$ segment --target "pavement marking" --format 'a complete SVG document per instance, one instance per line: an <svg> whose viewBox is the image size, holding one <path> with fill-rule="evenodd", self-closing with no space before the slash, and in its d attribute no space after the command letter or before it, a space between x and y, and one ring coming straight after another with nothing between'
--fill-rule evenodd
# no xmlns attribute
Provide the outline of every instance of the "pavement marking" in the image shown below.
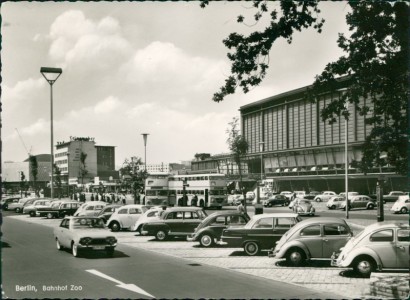
<svg viewBox="0 0 410 300"><path fill-rule="evenodd" d="M117 283L117 285L115 286L122 288L150 297L154 298L156 297L152 295L135 285L133 284L126 284L120 281L101 272L93 269L89 270L86 270L86 271L95 275Z"/></svg>

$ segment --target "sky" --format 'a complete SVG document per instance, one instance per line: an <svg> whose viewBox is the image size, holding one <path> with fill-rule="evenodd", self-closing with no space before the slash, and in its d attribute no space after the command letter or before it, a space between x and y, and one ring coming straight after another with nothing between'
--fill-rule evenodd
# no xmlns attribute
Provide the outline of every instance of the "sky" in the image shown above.
<svg viewBox="0 0 410 300"><path fill-rule="evenodd" d="M263 83L246 94L239 90L220 103L212 102L212 95L218 91L229 74L230 64L227 56L228 50L221 42L232 32L246 33L263 28L265 22L255 24L245 17L255 14L250 2L212 2L203 10L197 1L181 2L51 2L8 2L1 4L1 24L2 46L1 52L2 124L2 161L24 161L28 156L27 151L34 155L50 153L50 87L39 71L41 67L62 67L62 74L53 86L53 103L54 143L68 141L71 137L94 137L97 145L116 146L116 166L121 166L125 159L134 156L144 159L144 145L142 133L148 133L146 163L175 163L194 159L195 153L229 153L226 132L233 117L240 117L239 108L243 105L311 84L327 63L334 61L343 54L337 46L338 33L349 33L344 18L349 9L345 2L320 3L321 14L326 20L322 34L311 29L295 33L292 44L278 39L270 53L270 67ZM244 15L246 24L236 23L237 15ZM270 2L270 6L278 6L278 2Z"/></svg>

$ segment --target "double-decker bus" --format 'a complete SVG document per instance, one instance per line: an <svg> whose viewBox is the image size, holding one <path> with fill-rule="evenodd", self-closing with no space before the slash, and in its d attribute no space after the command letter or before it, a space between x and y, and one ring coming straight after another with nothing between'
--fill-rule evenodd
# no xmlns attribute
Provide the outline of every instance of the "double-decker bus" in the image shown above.
<svg viewBox="0 0 410 300"><path fill-rule="evenodd" d="M212 207L220 209L225 205L227 205L227 188L225 176L224 174L192 174L188 175L174 175L169 177L170 203L179 206L196 206L208 208ZM185 188L186 198L184 198L184 184Z"/></svg>
<svg viewBox="0 0 410 300"><path fill-rule="evenodd" d="M154 173L154 172L149 174L145 181L145 205L156 205L167 206L171 204L169 200L169 183L168 185L169 174L161 172Z"/></svg>

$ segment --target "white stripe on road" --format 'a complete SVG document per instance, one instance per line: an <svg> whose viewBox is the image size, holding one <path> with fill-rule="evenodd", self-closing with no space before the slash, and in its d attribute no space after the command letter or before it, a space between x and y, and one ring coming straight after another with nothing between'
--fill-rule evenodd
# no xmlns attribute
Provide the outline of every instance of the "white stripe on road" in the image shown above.
<svg viewBox="0 0 410 300"><path fill-rule="evenodd" d="M142 289L137 286L133 284L126 284L120 281L101 272L93 269L90 270L86 270L86 271L95 275L117 283L117 287L123 288L137 293L142 294L149 297L155 298L156 297L148 293Z"/></svg>

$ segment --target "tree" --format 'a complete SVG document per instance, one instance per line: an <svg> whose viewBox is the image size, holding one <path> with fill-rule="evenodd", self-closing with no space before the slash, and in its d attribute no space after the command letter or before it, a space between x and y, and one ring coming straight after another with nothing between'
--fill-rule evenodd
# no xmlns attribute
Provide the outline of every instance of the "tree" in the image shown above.
<svg viewBox="0 0 410 300"><path fill-rule="evenodd" d="M143 190L145 185L145 180L148 176L148 172L141 167L143 164L141 158L137 157L131 157L131 159L125 159L123 164L120 170L119 170L122 177L121 182L121 187L128 190L132 191L134 198L135 203L138 203L140 201L139 196L139 192Z"/></svg>
<svg viewBox="0 0 410 300"><path fill-rule="evenodd" d="M38 173L38 164L36 156L30 155L29 156L29 161L31 173L33 180L33 187L36 195L39 196L38 189L37 191L36 184Z"/></svg>
<svg viewBox="0 0 410 300"><path fill-rule="evenodd" d="M54 180L53 184L56 188L58 192L58 197L61 198L62 186L61 175L61 171L59 167L54 162L53 166L53 170L54 174L53 178Z"/></svg>
<svg viewBox="0 0 410 300"><path fill-rule="evenodd" d="M404 175L407 171L407 152L408 126L407 107L409 75L408 70L408 60L409 4L405 2L373 1L364 1L352 0L347 2L352 11L346 14L346 21L351 32L350 38L339 34L338 45L346 54L334 62L328 64L323 72L317 77L309 94L315 100L321 92L333 92L336 88L336 83L339 77L347 75L351 84L340 98L334 98L321 112L322 120L333 123L338 115L342 115L348 120L349 113L345 106L346 101L354 105L361 114L369 116L366 122L374 127L366 139L363 149L363 156L360 165L365 172L374 166L379 166L383 163L379 153L387 152L387 162L395 167L398 172ZM233 32L223 42L230 51L227 56L231 62L231 74L217 93L212 97L215 102L223 101L225 97L236 92L239 86L245 94L253 87L258 86L264 78L269 65L269 51L277 39L284 38L290 45L294 31L312 27L321 33L324 20L319 18L320 11L319 6L320 1L291 1L284 0L277 2L280 9L271 8L267 1L252 1L255 8L254 20L258 22L268 14L271 23L262 31L256 31L246 36ZM370 99L372 105L360 103L361 98ZM245 17L238 16L237 22L244 23ZM210 1L201 1L201 7L208 5Z"/></svg>
<svg viewBox="0 0 410 300"><path fill-rule="evenodd" d="M210 158L211 157L210 153L196 153L195 156L194 156L197 161L202 161L206 159L206 158Z"/></svg>
<svg viewBox="0 0 410 300"><path fill-rule="evenodd" d="M239 125L238 123L240 118L234 117L232 121L229 123L230 127L225 131L228 135L227 143L229 147L229 149L232 153L232 157L236 164L237 164L240 177L240 187L242 191L243 195L245 212L247 211L246 202L246 192L243 186L242 174L241 163L241 158L245 156L248 150L249 146L247 140L240 134Z"/></svg>
<svg viewBox="0 0 410 300"><path fill-rule="evenodd" d="M88 171L86 167L86 163L85 163L87 156L87 154L83 152L81 152L80 157L80 173L82 186L84 183L84 177L87 175Z"/></svg>

